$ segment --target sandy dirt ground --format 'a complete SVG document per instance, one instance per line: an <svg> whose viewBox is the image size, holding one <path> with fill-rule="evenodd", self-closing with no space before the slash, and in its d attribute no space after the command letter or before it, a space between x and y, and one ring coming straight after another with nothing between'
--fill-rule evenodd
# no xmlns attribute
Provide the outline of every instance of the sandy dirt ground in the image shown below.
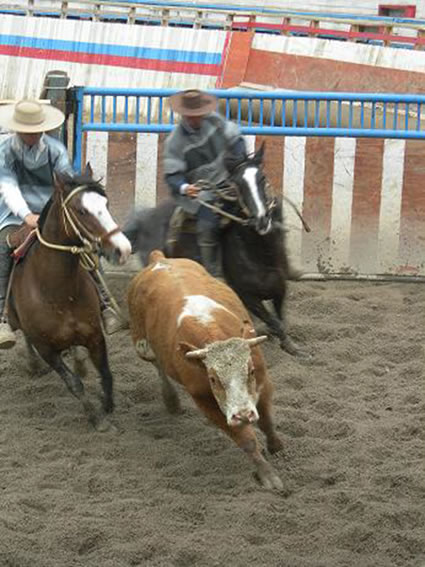
<svg viewBox="0 0 425 567"><path fill-rule="evenodd" d="M269 458L285 483L281 493L263 491L254 478L252 466L231 441L208 423L182 391L183 415L170 417L163 406L156 371L138 359L126 331L107 339L116 388L115 432L99 433L90 428L79 406L53 371L39 377L27 373L25 350L22 337L14 350L0 353L0 567L244 566L287 567L423 567L425 563L425 396L424 380L425 290L423 284L331 282L300 282L289 285L288 318L292 336L312 352L311 360L299 361L280 351L277 341L266 342L264 351L275 387L274 408L276 423L285 447L282 453ZM91 397L97 401L99 384L93 368L84 382ZM128 279L113 275L111 285L122 302L128 283Z"/></svg>

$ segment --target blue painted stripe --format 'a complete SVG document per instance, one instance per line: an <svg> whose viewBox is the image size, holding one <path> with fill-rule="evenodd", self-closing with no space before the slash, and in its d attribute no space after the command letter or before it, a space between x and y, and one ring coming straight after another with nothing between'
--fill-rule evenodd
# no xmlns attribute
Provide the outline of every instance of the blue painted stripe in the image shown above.
<svg viewBox="0 0 425 567"><path fill-rule="evenodd" d="M0 34L0 44L12 46L52 51L63 51L123 57L192 63L218 65L221 61L221 53L154 48L134 46L85 42L78 42L66 40L61 40L13 35L6 35Z"/></svg>

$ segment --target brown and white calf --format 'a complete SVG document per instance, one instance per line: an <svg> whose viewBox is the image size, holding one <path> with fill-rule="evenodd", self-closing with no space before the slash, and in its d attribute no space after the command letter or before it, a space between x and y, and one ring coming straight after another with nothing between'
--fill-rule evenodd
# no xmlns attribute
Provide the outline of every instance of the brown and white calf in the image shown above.
<svg viewBox="0 0 425 567"><path fill-rule="evenodd" d="M272 454L282 448L282 444L275 431L271 416L271 402L272 386L259 344L267 337L257 337L247 311L235 293L225 284L211 277L201 265L186 259L168 259L157 249L150 254L149 263L131 282L128 294L128 300L132 338L140 357L155 364L162 381L162 392L166 406L172 413L179 410L179 402L176 391L169 378L183 385L206 416L230 436L246 453L253 461L261 484L267 488L282 489L282 482L272 467L263 457L252 424L257 423L266 436L268 449Z"/></svg>

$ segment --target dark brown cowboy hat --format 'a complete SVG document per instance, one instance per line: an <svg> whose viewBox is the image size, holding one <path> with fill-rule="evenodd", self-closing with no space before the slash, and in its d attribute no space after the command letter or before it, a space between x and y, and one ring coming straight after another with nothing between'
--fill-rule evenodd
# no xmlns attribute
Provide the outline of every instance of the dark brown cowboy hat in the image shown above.
<svg viewBox="0 0 425 567"><path fill-rule="evenodd" d="M202 116L214 111L217 105L217 98L213 95L201 91L196 89L189 89L176 94L170 97L170 103L173 111L185 116Z"/></svg>

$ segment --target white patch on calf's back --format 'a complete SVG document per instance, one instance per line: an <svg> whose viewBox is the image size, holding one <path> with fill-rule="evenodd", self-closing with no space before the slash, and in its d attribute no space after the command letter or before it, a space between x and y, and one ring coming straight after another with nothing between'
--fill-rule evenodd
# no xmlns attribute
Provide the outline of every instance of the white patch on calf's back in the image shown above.
<svg viewBox="0 0 425 567"><path fill-rule="evenodd" d="M185 302L184 307L177 319L177 326L179 327L184 317L188 317L188 316L196 318L200 323L205 325L214 321L215 319L213 314L215 310L224 310L231 314L232 314L227 308L206 296L200 295L191 295L189 296L185 296Z"/></svg>
<svg viewBox="0 0 425 567"><path fill-rule="evenodd" d="M151 271L160 270L169 270L170 268L171 267L167 264L159 262L156 262L154 266L151 269Z"/></svg>

